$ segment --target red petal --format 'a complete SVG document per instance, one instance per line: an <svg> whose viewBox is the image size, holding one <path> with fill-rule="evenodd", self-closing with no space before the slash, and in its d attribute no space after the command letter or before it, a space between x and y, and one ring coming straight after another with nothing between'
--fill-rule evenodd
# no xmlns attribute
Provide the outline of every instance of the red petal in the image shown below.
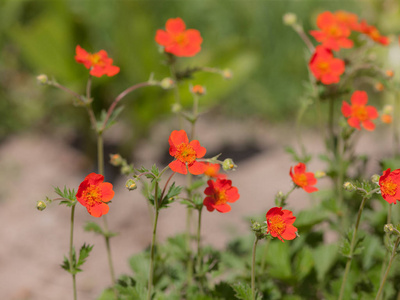
<svg viewBox="0 0 400 300"><path fill-rule="evenodd" d="M284 219L285 223L291 225L289 224L293 224L296 218L295 216L294 218L292 211L288 210L282 210L282 218Z"/></svg>
<svg viewBox="0 0 400 300"><path fill-rule="evenodd" d="M375 129L375 125L372 121L366 120L367 121L363 121L362 124L365 129L369 131L373 131Z"/></svg>
<svg viewBox="0 0 400 300"><path fill-rule="evenodd" d="M107 214L109 210L109 206L108 205L104 203L100 203L100 204L90 207L87 207L88 213L95 217L100 217L103 215Z"/></svg>
<svg viewBox="0 0 400 300"><path fill-rule="evenodd" d="M318 188L310 186L305 186L301 188L305 189L303 190L306 191L308 193L310 193L318 191Z"/></svg>
<svg viewBox="0 0 400 300"><path fill-rule="evenodd" d="M228 197L227 201L232 203L236 201L240 198L240 196L238 192L238 189L236 187L232 187L230 188L226 191L227 199Z"/></svg>
<svg viewBox="0 0 400 300"><path fill-rule="evenodd" d="M96 77L100 77L104 75L105 75L104 68L97 65L96 65L91 69L90 73L91 75Z"/></svg>
<svg viewBox="0 0 400 300"><path fill-rule="evenodd" d="M193 163L188 166L188 169L191 174L195 175L199 175L204 173L206 168L205 164L201 162L195 161Z"/></svg>
<svg viewBox="0 0 400 300"><path fill-rule="evenodd" d="M285 230L281 235L282 238L286 240L292 240L296 238L296 236L297 228L292 225L287 225Z"/></svg>
<svg viewBox="0 0 400 300"><path fill-rule="evenodd" d="M169 138L169 143L172 147L173 144L175 147L178 146L183 143L186 144L190 143L189 142L189 140L185 131L183 130L178 130L180 131L174 130L171 134Z"/></svg>
<svg viewBox="0 0 400 300"><path fill-rule="evenodd" d="M86 176L85 180L88 180L88 183L91 185L98 185L104 181L104 176L100 174L95 173L91 173L87 176Z"/></svg>
<svg viewBox="0 0 400 300"><path fill-rule="evenodd" d="M344 117L348 117L350 116L352 112L351 107L347 102L343 101L341 110Z"/></svg>
<svg viewBox="0 0 400 300"><path fill-rule="evenodd" d="M227 204L220 204L222 205L218 205L214 206L215 209L220 212L223 213L229 212L231 209L231 207Z"/></svg>
<svg viewBox="0 0 400 300"><path fill-rule="evenodd" d="M196 153L196 157L198 158L202 158L206 153L206 148L201 146L198 140L192 140L189 145L194 149Z"/></svg>
<svg viewBox="0 0 400 300"><path fill-rule="evenodd" d="M165 28L166 28L167 32L175 34L183 32L185 30L186 26L182 19L180 18L171 19L173 18L167 20Z"/></svg>
<svg viewBox="0 0 400 300"><path fill-rule="evenodd" d="M372 106L367 106L366 109L368 113L368 115L370 119L374 119L378 118L378 112L376 108Z"/></svg>
<svg viewBox="0 0 400 300"><path fill-rule="evenodd" d="M330 68L331 72L337 75L341 75L345 70L345 64L343 60L335 58L335 59L332 60L330 64Z"/></svg>
<svg viewBox="0 0 400 300"><path fill-rule="evenodd" d="M120 72L120 68L116 66L110 66L112 65L108 66L105 70L107 76L111 76L110 77L115 75L119 73Z"/></svg>
<svg viewBox="0 0 400 300"><path fill-rule="evenodd" d="M359 130L361 129L360 125L360 121L356 118L354 117L352 117L347 120L349 125L354 128L358 129Z"/></svg>
<svg viewBox="0 0 400 300"><path fill-rule="evenodd" d="M335 18L333 14L331 12L327 11L318 15L317 20L317 26L321 29L331 26L334 22L335 24Z"/></svg>
<svg viewBox="0 0 400 300"><path fill-rule="evenodd" d="M204 204L207 208L207 210L211 212L214 211L214 206L213 208L214 201L213 203L213 198L209 197L206 197L203 201L203 206Z"/></svg>
<svg viewBox="0 0 400 300"><path fill-rule="evenodd" d="M187 174L187 169L185 164L178 160L173 160L169 165L172 171L182 174Z"/></svg>
<svg viewBox="0 0 400 300"><path fill-rule="evenodd" d="M329 73L331 74L323 74L320 79L320 80L323 84L327 85L335 83L338 83L340 81L340 77L336 75Z"/></svg>
<svg viewBox="0 0 400 300"><path fill-rule="evenodd" d="M352 95L351 99L351 103L354 105L364 105L366 104L368 100L368 96L366 92L364 91L355 91Z"/></svg>
<svg viewBox="0 0 400 300"><path fill-rule="evenodd" d="M82 48L81 49L80 45L77 45L76 48L76 53L75 60L79 63L83 63L87 60L88 54L88 52Z"/></svg>
<svg viewBox="0 0 400 300"><path fill-rule="evenodd" d="M159 45L166 46L171 44L172 42L173 44L173 40L170 34L163 30L159 29L156 33L155 40Z"/></svg>
<svg viewBox="0 0 400 300"><path fill-rule="evenodd" d="M100 199L104 202L107 202L111 200L114 196L115 192L113 190L113 186L111 183L105 182L100 184L100 187L102 195L102 199Z"/></svg>
<svg viewBox="0 0 400 300"><path fill-rule="evenodd" d="M317 182L316 178L315 178L313 173L312 172L309 172L305 173L307 180L308 185L315 185Z"/></svg>
<svg viewBox="0 0 400 300"><path fill-rule="evenodd" d="M294 167L294 173L296 174L300 174L305 173L306 168L305 164L300 162L299 164Z"/></svg>
<svg viewBox="0 0 400 300"><path fill-rule="evenodd" d="M272 208L267 212L266 217L267 220L272 218L272 217L276 215L280 215L284 214L282 212L282 208L280 207L275 207L273 208Z"/></svg>

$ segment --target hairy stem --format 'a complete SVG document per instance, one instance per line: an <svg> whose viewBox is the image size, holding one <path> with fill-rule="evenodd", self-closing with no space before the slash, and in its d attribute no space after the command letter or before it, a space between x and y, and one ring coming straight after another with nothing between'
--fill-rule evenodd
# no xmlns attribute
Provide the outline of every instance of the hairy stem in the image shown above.
<svg viewBox="0 0 400 300"><path fill-rule="evenodd" d="M256 237L254 241L252 253L252 261L251 278L251 285L252 295L252 299L255 300L255 269L256 251L256 247L259 239L256 235Z"/></svg>
<svg viewBox="0 0 400 300"><path fill-rule="evenodd" d="M78 299L77 298L76 279L76 274L74 274L73 265L74 265L73 260L73 240L74 222L75 204L74 204L71 209L71 218L70 237L69 256L70 267L70 271L72 275L73 285L73 290L74 300Z"/></svg>

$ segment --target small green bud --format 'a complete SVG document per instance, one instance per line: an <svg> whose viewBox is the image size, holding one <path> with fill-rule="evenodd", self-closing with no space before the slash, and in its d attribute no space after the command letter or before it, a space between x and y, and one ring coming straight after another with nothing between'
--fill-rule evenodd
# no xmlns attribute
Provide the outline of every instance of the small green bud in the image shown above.
<svg viewBox="0 0 400 300"><path fill-rule="evenodd" d="M236 165L235 165L232 159L228 158L224 160L222 166L225 171L232 170L236 170L234 169L238 166Z"/></svg>
<svg viewBox="0 0 400 300"><path fill-rule="evenodd" d="M37 201L37 203L36 208L40 211L44 211L42 210L46 209L47 206L45 202L43 201Z"/></svg>
<svg viewBox="0 0 400 300"><path fill-rule="evenodd" d="M48 83L48 79L47 75L43 74L39 75L36 78L38 82L38 83L43 85Z"/></svg>
<svg viewBox="0 0 400 300"><path fill-rule="evenodd" d="M371 179L372 183L379 184L380 175L376 174L375 174L371 176Z"/></svg>
<svg viewBox="0 0 400 300"><path fill-rule="evenodd" d="M179 113L182 109L182 108L181 104L177 103L174 103L171 108L171 111L174 113Z"/></svg>
<svg viewBox="0 0 400 300"><path fill-rule="evenodd" d="M125 175L130 175L133 171L131 166L125 163L121 168L121 173Z"/></svg>
<svg viewBox="0 0 400 300"><path fill-rule="evenodd" d="M132 179L128 179L126 183L126 188L130 191L137 189L137 185L135 181Z"/></svg>
<svg viewBox="0 0 400 300"><path fill-rule="evenodd" d="M357 189L356 188L351 182L346 182L343 184L343 188L347 191L351 192Z"/></svg>
<svg viewBox="0 0 400 300"><path fill-rule="evenodd" d="M160 83L160 86L164 89L172 89L170 88L174 87L174 82L171 78L167 77L167 78L162 79Z"/></svg>
<svg viewBox="0 0 400 300"><path fill-rule="evenodd" d="M322 178L326 176L326 173L322 171L316 171L315 174L315 178L318 179Z"/></svg>
<svg viewBox="0 0 400 300"><path fill-rule="evenodd" d="M233 75L232 71L229 69L224 69L223 71L222 69L222 74L223 78L227 80L232 79Z"/></svg>
<svg viewBox="0 0 400 300"><path fill-rule="evenodd" d="M392 224L388 224L384 225L384 231L387 233L392 233L394 230L394 228Z"/></svg>
<svg viewBox="0 0 400 300"><path fill-rule="evenodd" d="M283 15L283 23L288 26L292 26L292 25L296 24L297 20L297 18L296 14L292 13L287 13Z"/></svg>
<svg viewBox="0 0 400 300"><path fill-rule="evenodd" d="M261 229L261 224L259 222L253 221L255 222L252 222L251 230L255 232L260 231Z"/></svg>
<svg viewBox="0 0 400 300"><path fill-rule="evenodd" d="M111 165L112 165L117 167L122 165L123 161L122 157L118 154L110 154L110 161Z"/></svg>

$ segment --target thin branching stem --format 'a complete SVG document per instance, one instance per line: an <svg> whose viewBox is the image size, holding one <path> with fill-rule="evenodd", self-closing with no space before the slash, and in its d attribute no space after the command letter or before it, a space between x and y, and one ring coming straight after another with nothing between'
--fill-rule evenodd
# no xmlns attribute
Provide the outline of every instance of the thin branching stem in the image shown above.
<svg viewBox="0 0 400 300"><path fill-rule="evenodd" d="M70 271L71 275L72 273L73 286L73 290L74 300L78 299L77 298L76 280L76 276L74 268L73 255L73 240L74 222L75 204L71 206L71 216L70 235L69 255Z"/></svg>
<svg viewBox="0 0 400 300"><path fill-rule="evenodd" d="M255 266L256 254L256 250L257 244L259 240L259 239L256 235L254 242L252 252L252 261L251 278L251 285L252 295L252 299L255 300Z"/></svg>

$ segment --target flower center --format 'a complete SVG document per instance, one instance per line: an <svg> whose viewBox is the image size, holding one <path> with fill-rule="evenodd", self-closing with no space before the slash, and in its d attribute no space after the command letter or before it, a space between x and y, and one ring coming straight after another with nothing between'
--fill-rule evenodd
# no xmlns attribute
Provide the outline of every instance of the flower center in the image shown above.
<svg viewBox="0 0 400 300"><path fill-rule="evenodd" d="M179 34L174 37L175 42L179 44L180 46L184 46L188 44L188 40L185 34L183 33L181 33Z"/></svg>
<svg viewBox="0 0 400 300"><path fill-rule="evenodd" d="M329 71L329 63L327 62L319 62L318 65L319 70L323 73L325 73Z"/></svg>
<svg viewBox="0 0 400 300"><path fill-rule="evenodd" d="M89 54L89 60L91 61L92 65L93 66L97 65L102 64L102 61L100 55L99 56L96 52L95 54Z"/></svg>
<svg viewBox="0 0 400 300"><path fill-rule="evenodd" d="M177 147L177 151L175 157L175 158L184 163L190 164L194 162L195 161L197 157L196 155L196 151L188 144L182 143Z"/></svg>
<svg viewBox="0 0 400 300"><path fill-rule="evenodd" d="M368 119L368 113L365 107L355 107L354 112L354 116L361 121L364 121Z"/></svg>
<svg viewBox="0 0 400 300"><path fill-rule="evenodd" d="M307 186L308 183L307 178L305 174L295 174L294 176L294 180L295 184L296 184L301 187Z"/></svg>
<svg viewBox="0 0 400 300"><path fill-rule="evenodd" d="M84 195L84 196L88 206L92 206L99 203L102 203L102 195L101 190L98 186L94 185L91 185L85 190Z"/></svg>
<svg viewBox="0 0 400 300"><path fill-rule="evenodd" d="M396 193L398 186L398 184L394 183L391 179L387 179L380 185L382 193L387 195L394 196Z"/></svg>
<svg viewBox="0 0 400 300"><path fill-rule="evenodd" d="M341 34L341 32L337 26L331 26L329 29L329 35L333 37L339 37Z"/></svg>
<svg viewBox="0 0 400 300"><path fill-rule="evenodd" d="M215 200L215 205L218 205L225 204L227 201L226 191L224 190L216 190L214 194L214 198L216 201Z"/></svg>
<svg viewBox="0 0 400 300"><path fill-rule="evenodd" d="M286 228L286 224L283 219L280 215L274 215L269 221L268 228L270 232L273 232L279 235L280 235L284 232Z"/></svg>

